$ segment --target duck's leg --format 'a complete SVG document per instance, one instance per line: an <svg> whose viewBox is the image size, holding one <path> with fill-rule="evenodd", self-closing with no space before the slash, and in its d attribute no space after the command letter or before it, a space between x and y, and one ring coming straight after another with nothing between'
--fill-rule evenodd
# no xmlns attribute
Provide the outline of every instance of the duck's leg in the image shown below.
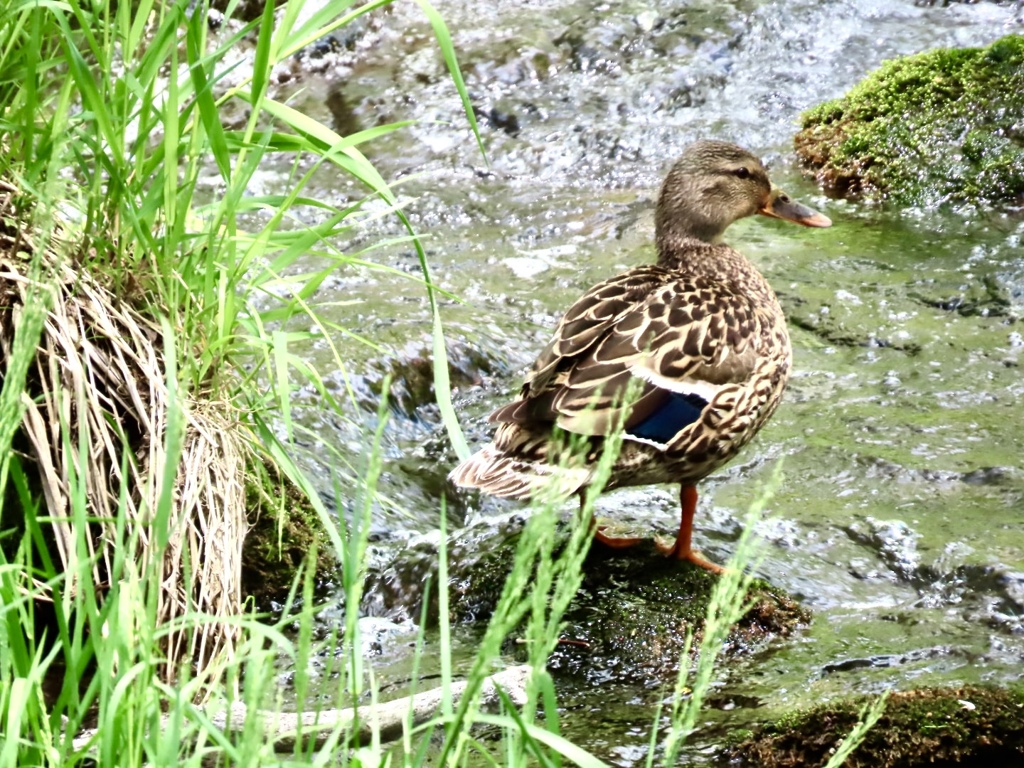
<svg viewBox="0 0 1024 768"><path fill-rule="evenodd" d="M698 494L695 486L683 484L681 488L680 496L681 512L681 522L675 543L665 545L655 539L655 545L660 552L669 557L690 562L713 573L720 574L724 572L724 568L704 558L692 550L691 543L693 518L697 508Z"/></svg>
<svg viewBox="0 0 1024 768"><path fill-rule="evenodd" d="M616 549L626 549L637 545L645 541L645 538L633 537L612 537L603 533L603 526L598 526L593 518L591 518L591 526L593 530L593 536L595 541L609 548ZM585 490L581 489L579 493L580 501L580 511L582 516L585 505Z"/></svg>

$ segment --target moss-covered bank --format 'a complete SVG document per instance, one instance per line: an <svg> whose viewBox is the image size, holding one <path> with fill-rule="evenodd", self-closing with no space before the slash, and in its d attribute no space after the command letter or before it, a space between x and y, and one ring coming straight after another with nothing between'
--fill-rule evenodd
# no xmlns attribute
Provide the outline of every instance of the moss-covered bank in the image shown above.
<svg viewBox="0 0 1024 768"><path fill-rule="evenodd" d="M803 114L803 128L795 140L796 152L829 191L840 196L862 195L889 199L901 205L932 205L947 201L995 203L1024 201L1024 35L1007 35L986 48L940 49L887 62L843 97L823 104Z"/></svg>
<svg viewBox="0 0 1024 768"><path fill-rule="evenodd" d="M1024 688L1009 690L977 686L935 688L896 693L889 698L887 709L860 746L844 765L848 768L911 768L917 766L992 765L1004 766L1024 764ZM764 768L808 768L825 765L833 751L858 721L864 702L860 699L825 705L789 716L769 725L731 750L731 756L742 764Z"/></svg>
<svg viewBox="0 0 1024 768"><path fill-rule="evenodd" d="M284 601L298 572L312 552L316 552L315 578L318 582L331 576L337 570L338 562L319 517L308 498L267 460L260 471L250 471L246 477L246 507L248 528L241 554L241 585L243 597L254 601L257 607L266 608L273 601Z"/></svg>

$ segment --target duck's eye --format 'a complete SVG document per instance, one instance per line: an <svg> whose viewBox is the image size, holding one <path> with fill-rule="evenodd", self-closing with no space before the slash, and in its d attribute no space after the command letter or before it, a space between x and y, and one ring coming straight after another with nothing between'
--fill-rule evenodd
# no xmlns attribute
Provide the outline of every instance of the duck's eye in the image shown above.
<svg viewBox="0 0 1024 768"><path fill-rule="evenodd" d="M751 174L748 168L744 167L740 167L732 171L734 175L741 179L746 179L750 178Z"/></svg>

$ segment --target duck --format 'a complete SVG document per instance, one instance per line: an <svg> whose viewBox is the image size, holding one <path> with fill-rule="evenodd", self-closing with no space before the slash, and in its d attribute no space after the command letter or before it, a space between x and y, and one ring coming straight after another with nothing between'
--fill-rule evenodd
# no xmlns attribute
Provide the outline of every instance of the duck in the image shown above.
<svg viewBox="0 0 1024 768"><path fill-rule="evenodd" d="M552 491L567 498L579 494L582 509L607 444L619 446L602 489L664 483L679 484L680 522L674 541L653 540L659 553L719 574L724 570L692 548L693 521L698 505L697 484L736 456L769 420L781 402L793 360L784 312L768 281L747 257L723 242L725 230L737 220L757 214L820 229L831 225L830 218L796 201L772 184L763 161L741 146L717 140L701 140L688 145L670 169L660 189L655 212L656 263L637 266L592 286L565 311L552 337L528 371L518 396L488 417L497 427L491 442L457 465L448 476L455 486L509 499L530 500ZM605 527L594 525L594 540L615 549L633 546L646 539L609 536ZM564 459L567 437L583 444L571 460ZM622 440L608 439L618 429Z"/></svg>

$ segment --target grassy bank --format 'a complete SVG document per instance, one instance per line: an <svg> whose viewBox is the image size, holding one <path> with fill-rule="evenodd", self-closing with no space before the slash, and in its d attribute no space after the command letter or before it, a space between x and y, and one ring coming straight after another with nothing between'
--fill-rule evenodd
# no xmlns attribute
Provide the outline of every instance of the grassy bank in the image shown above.
<svg viewBox="0 0 1024 768"><path fill-rule="evenodd" d="M11 4L0 21L0 101L3 117L4 242L3 387L0 393L0 518L3 534L0 540L0 765L72 765L86 752L105 765L198 763L213 749L227 762L252 765L274 758L257 719L233 736L209 726L208 714L241 699L252 707L274 705L275 663L289 658L299 672L295 693L301 702L310 644L314 552L296 576L280 627L269 626L243 610L239 568L248 516L288 515L283 488L311 488L292 458L290 396L295 387L312 386L332 403L319 375L290 350L312 334L331 342L339 331L322 322L309 302L329 274L365 260L344 251L345 237L358 222L364 202L381 199L405 225L422 267L417 283L434 308L435 362L439 382L446 378L443 337L424 252L389 187L360 151L360 144L404 126L395 123L344 137L273 99L270 84L274 69L308 44L386 5L340 3L298 23L300 3L292 2L242 27L226 26L214 37L201 8L192 13L187 2L126 4ZM357 600L360 546L310 492L308 500ZM338 205L305 196L305 186L323 166L360 181L366 196ZM364 686L352 621L334 642L348 651L353 663L340 665L339 706L360 699ZM262 163L291 162L292 173L281 194L249 194ZM468 103L443 21L423 3L464 103ZM367 510L375 492L373 451L356 470ZM439 385L440 405L456 445L464 445L447 394ZM230 108L245 110L244 125L228 131L220 118ZM299 260L313 255L325 268L302 274Z"/></svg>

